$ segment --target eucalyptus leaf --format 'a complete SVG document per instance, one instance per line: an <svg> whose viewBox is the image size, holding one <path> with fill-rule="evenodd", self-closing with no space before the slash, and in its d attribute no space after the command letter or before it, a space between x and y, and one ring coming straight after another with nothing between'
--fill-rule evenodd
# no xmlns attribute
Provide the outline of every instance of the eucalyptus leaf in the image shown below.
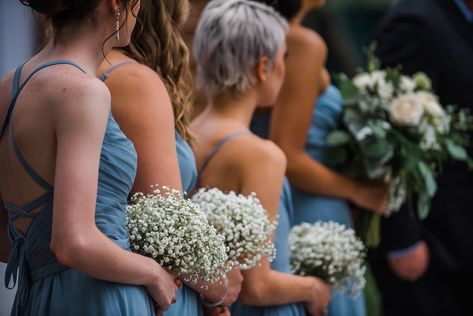
<svg viewBox="0 0 473 316"><path fill-rule="evenodd" d="M419 194L417 202L418 213L419 219L424 220L428 215L430 211L431 201L430 197L426 194Z"/></svg>
<svg viewBox="0 0 473 316"><path fill-rule="evenodd" d="M326 142L327 146L336 146L348 144L352 138L351 137L347 132L339 130L337 130L332 132L328 135L327 140Z"/></svg>
<svg viewBox="0 0 473 316"><path fill-rule="evenodd" d="M447 140L446 141L447 149L449 153L454 159L464 161L468 160L468 155L467 151L463 147L456 144L451 140L449 139Z"/></svg>
<svg viewBox="0 0 473 316"><path fill-rule="evenodd" d="M339 88L341 93L343 97L344 103L350 105L356 104L359 100L359 92L356 86L349 80L341 80Z"/></svg>
<svg viewBox="0 0 473 316"><path fill-rule="evenodd" d="M433 197L434 196L436 191L437 191L437 184L434 177L432 170L423 161L418 161L418 167L421 174L423 178L423 181L429 197Z"/></svg>

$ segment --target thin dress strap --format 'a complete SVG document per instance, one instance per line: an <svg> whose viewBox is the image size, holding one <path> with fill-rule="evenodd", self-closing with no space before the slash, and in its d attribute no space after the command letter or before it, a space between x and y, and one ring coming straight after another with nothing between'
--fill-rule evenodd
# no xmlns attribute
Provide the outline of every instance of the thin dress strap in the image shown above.
<svg viewBox="0 0 473 316"><path fill-rule="evenodd" d="M220 141L219 141L210 154L204 161L200 168L199 169L198 173L198 177L199 179L201 175L205 170L210 162L220 150L221 149L223 145L236 136L249 133L248 131L240 131L231 134L227 136Z"/></svg>
<svg viewBox="0 0 473 316"><path fill-rule="evenodd" d="M36 183L47 191L52 191L52 186L36 173L21 153L14 139L14 131L12 115L17 100L22 90L31 78L39 71L47 67L60 64L67 64L75 67L85 73L85 72L79 65L67 60L58 60L43 64L34 69L27 77L24 82L20 85L20 78L23 65L17 68L14 77L12 87L13 96L9 106L5 120L0 133L0 139L2 138L8 125L10 126L9 141L20 163L25 170Z"/></svg>
<svg viewBox="0 0 473 316"><path fill-rule="evenodd" d="M127 64L136 63L135 61L127 61L123 62L113 65L102 74L99 78L101 81L105 81L114 70L122 66Z"/></svg>

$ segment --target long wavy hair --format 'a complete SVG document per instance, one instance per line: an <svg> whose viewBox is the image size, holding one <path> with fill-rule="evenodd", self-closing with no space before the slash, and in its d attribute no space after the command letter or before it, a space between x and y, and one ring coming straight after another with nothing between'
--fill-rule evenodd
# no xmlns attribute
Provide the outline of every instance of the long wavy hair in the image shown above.
<svg viewBox="0 0 473 316"><path fill-rule="evenodd" d="M176 129L184 139L190 142L193 140L193 134L190 129L189 125L193 99L193 83L189 63L189 51L179 31L189 15L189 0L142 0L138 18L142 26L133 32L130 45L124 49L125 54L137 61L148 66L153 69L161 76L170 95L174 113Z"/></svg>

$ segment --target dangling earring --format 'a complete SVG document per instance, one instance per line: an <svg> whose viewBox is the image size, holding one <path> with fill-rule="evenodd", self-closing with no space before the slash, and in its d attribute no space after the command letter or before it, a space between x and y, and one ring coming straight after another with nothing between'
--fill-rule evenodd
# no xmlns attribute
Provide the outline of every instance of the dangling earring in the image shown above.
<svg viewBox="0 0 473 316"><path fill-rule="evenodd" d="M117 6L116 13L116 21L115 25L116 29L115 36L117 41L120 40L120 12Z"/></svg>

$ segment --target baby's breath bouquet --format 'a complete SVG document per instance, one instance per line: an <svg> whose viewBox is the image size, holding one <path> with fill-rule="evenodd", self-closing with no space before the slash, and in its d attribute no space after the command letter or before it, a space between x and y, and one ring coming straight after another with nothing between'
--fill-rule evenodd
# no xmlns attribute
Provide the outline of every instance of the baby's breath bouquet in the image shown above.
<svg viewBox="0 0 473 316"><path fill-rule="evenodd" d="M303 223L293 227L289 236L289 241L291 253L291 264L294 273L298 275L319 277L333 286L334 290L338 292L344 292L355 297L363 290L366 282L364 276L365 272L364 261L366 255L365 248L361 240L356 237L354 230L340 224L333 222L325 222L319 221L313 224Z"/></svg>
<svg viewBox="0 0 473 316"><path fill-rule="evenodd" d="M127 206L128 219L127 224L132 251L155 259L160 265L181 275L185 276L186 280L196 283L200 280L214 282L224 277L228 269L225 264L227 257L224 239L208 221L204 213L200 211L199 206L184 198L180 192L166 187L159 188L152 187L156 190L151 194L145 195L137 192L131 199L131 204Z"/></svg>
<svg viewBox="0 0 473 316"><path fill-rule="evenodd" d="M416 202L415 209L419 218L423 219L428 215L431 200L437 189L436 176L441 170L442 165L449 160L458 160L468 162L471 166L471 160L465 148L469 144L468 133L471 129L473 120L468 111L451 106L442 107L432 89L430 80L426 74L418 73L411 76L402 75L398 68L389 68L381 69L379 60L374 56L372 47L368 54L369 58L368 69L360 73L351 80L345 76L341 76L339 85L344 101L343 117L339 129L331 132L327 139L326 161L330 166L356 179L368 179L386 181L390 186L388 207L385 213L386 217L399 210L407 198L415 198ZM368 246L376 246L379 241L379 216L370 215L362 234Z"/></svg>
<svg viewBox="0 0 473 316"><path fill-rule="evenodd" d="M271 223L264 208L254 193L248 196L233 192L225 193L216 188L208 189L201 188L192 198L192 201L200 206L201 210L206 214L209 221L225 238L225 243L227 247L230 266L239 268L243 270L253 268L264 256L272 260L275 251L272 237L276 223Z"/></svg>

